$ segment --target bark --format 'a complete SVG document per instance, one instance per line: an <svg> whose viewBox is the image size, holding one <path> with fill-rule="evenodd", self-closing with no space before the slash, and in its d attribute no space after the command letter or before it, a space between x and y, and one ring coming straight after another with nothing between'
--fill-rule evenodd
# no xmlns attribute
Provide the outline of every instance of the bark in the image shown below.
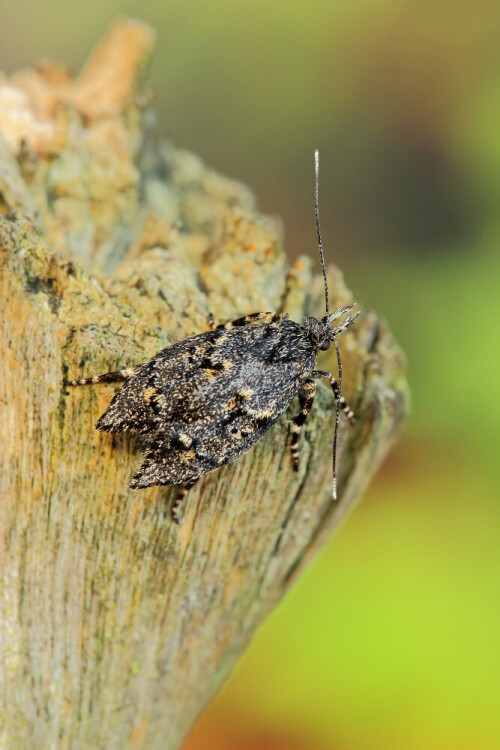
<svg viewBox="0 0 500 750"><path fill-rule="evenodd" d="M321 314L324 302L318 262L304 257L288 268L279 223L258 214L250 189L207 168L197 157L154 139L154 114L141 81L154 43L151 29L125 20L115 24L76 80L57 64L51 62L0 80L0 283L4 312L0 325L1 376L0 383L0 748L178 748L198 715L230 671L256 629L360 495L391 444L408 408L403 356L382 322L366 312L342 338L345 396L355 409L358 423L352 428L341 422L338 463L339 501L331 497L331 456L334 413L331 392L321 384L301 442L300 473L291 471L288 415L244 458L206 477L186 496L180 528L169 519L170 487L131 492L127 485L139 462L133 436L98 434L93 426L115 391L109 384L72 390L61 388L62 377L78 378L137 364L170 343L206 329L209 311L221 321L259 310L287 311L298 321L305 314ZM332 307L352 300L337 269L329 270ZM335 372L335 358L328 351L320 365Z"/></svg>

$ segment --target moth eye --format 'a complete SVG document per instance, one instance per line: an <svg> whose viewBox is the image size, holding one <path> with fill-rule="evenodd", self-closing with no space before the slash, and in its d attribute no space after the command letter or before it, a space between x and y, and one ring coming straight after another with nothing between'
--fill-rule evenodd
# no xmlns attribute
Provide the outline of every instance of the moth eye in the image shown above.
<svg viewBox="0 0 500 750"><path fill-rule="evenodd" d="M321 344L320 349L322 350L326 350L330 347L330 343L332 343L327 339Z"/></svg>

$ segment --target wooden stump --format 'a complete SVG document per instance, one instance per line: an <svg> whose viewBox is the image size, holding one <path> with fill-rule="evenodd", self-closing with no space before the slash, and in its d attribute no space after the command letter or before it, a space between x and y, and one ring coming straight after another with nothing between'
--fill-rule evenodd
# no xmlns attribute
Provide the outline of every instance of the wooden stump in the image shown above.
<svg viewBox="0 0 500 750"><path fill-rule="evenodd" d="M178 748L198 715L230 671L256 629L361 493L388 449L406 413L408 400L403 357L382 322L366 312L342 338L345 395L358 415L354 428L341 423L339 461L339 502L331 498L331 457L334 409L330 391L321 384L301 442L300 473L291 471L288 425L284 419L245 457L202 480L184 501L182 526L176 527L169 517L170 487L131 492L127 485L140 460L133 437L98 434L93 426L115 391L109 384L72 390L61 388L63 377L78 378L140 363L170 343L206 329L208 312L221 321L259 310L287 311L297 321L305 314L323 313L322 279L310 273L319 263L304 257L288 268L277 223L258 214L249 189L209 169L195 156L154 140L154 116L140 82L154 42L152 31L140 23L120 21L111 30L76 80L54 62L0 80L0 289L4 309L0 324L0 621L0 746L13 750L29 748ZM332 307L352 301L338 270L329 271ZM320 365L335 372L335 359L328 351Z"/></svg>

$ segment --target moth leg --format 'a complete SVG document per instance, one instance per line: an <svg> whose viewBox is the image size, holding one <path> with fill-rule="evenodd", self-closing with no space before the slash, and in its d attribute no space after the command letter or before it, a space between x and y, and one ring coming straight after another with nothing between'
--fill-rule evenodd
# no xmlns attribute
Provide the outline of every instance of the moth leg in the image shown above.
<svg viewBox="0 0 500 750"><path fill-rule="evenodd" d="M355 422L354 414L351 408L346 402L343 396L340 395L338 383L335 377L331 373L324 371L312 371L311 377L328 381L332 388L335 400L335 401L339 403L340 409L346 416L352 426Z"/></svg>
<svg viewBox="0 0 500 750"><path fill-rule="evenodd" d="M178 509L188 491L195 485L197 480L194 481L180 487L179 488L177 495L172 505L171 510L171 516L173 521L178 525L180 525L181 521L178 515Z"/></svg>
<svg viewBox="0 0 500 750"><path fill-rule="evenodd" d="M298 472L299 466L299 456L297 446L302 426L305 422L308 415L311 410L316 392L316 384L311 380L307 380L301 385L301 389L307 392L306 398L301 398L301 410L297 416L292 420L292 438L290 446L292 460L293 470Z"/></svg>
<svg viewBox="0 0 500 750"><path fill-rule="evenodd" d="M73 380L62 380L62 386L73 386L93 384L104 382L121 382L129 380L137 372L138 368L136 367L133 367L107 373L88 378Z"/></svg>
<svg viewBox="0 0 500 750"><path fill-rule="evenodd" d="M258 312L240 318L217 326L217 329L224 329L228 330L234 328L244 326L258 320L263 320L267 323L279 322L285 318L285 314L279 314L271 312Z"/></svg>

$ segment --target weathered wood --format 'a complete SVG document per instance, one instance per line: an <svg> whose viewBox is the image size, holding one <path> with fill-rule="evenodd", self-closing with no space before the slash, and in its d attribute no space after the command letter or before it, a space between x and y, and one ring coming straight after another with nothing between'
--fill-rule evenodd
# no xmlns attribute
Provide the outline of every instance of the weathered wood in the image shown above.
<svg viewBox="0 0 500 750"><path fill-rule="evenodd" d="M311 276L311 261L303 257L288 269L277 223L258 215L249 189L210 170L195 156L155 142L152 113L138 82L154 41L150 29L138 23L117 23L76 81L54 63L0 81L0 208L0 292L4 310L0 323L0 619L0 748L178 748L197 716L226 677L256 629L363 490L388 449L406 412L408 399L403 357L383 324L373 314L364 314L342 339L345 393L359 418L355 427L340 426L339 502L331 498L331 454L334 414L331 393L322 383L302 440L300 473L291 471L288 425L284 419L244 458L201 481L183 503L183 525L174 526L169 516L170 488L130 491L127 484L139 462L132 436L99 435L92 427L115 391L109 385L70 390L61 388L62 377L82 377L141 362L169 343L205 329L209 310L222 321L258 310L287 310L295 319L322 312L322 279ZM332 306L352 301L338 271L330 269ZM334 358L329 351L321 365L336 371Z"/></svg>

